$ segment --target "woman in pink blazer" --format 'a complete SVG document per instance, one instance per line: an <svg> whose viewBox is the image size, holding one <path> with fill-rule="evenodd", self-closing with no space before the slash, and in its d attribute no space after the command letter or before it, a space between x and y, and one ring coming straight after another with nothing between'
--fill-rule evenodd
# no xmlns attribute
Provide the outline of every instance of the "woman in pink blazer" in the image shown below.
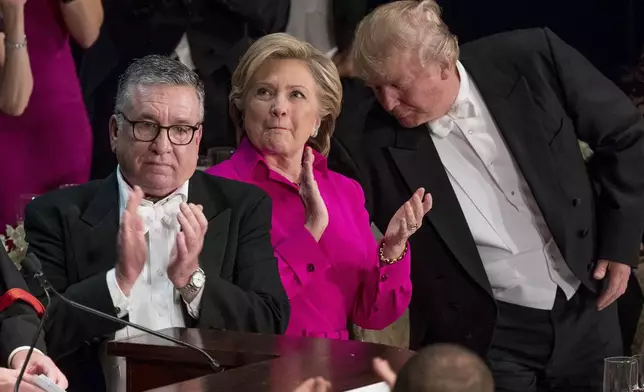
<svg viewBox="0 0 644 392"><path fill-rule="evenodd" d="M243 57L233 76L231 98L231 115L237 127L241 144L230 159L209 169L207 173L254 184L265 190L273 201L272 238L282 280L291 303L291 315L286 335L348 339L348 321L368 329L382 329L400 317L408 306L411 297L410 266L410 253L407 240L422 224L423 217L431 207L431 196L420 189L394 215L381 243L377 243L370 228L370 220L364 205L363 191L358 183L328 169L326 158L335 121L340 110L342 94L338 73L332 61L310 45L285 34L278 33L266 36L258 40Z"/></svg>

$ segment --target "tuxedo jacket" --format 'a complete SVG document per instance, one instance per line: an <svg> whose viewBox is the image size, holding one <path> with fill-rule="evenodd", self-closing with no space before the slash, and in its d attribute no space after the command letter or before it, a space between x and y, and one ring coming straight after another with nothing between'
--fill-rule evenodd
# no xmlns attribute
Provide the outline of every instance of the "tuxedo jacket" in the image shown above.
<svg viewBox="0 0 644 392"><path fill-rule="evenodd" d="M188 202L202 205L204 214L209 221L199 262L206 275L199 320L192 319L184 309L184 318L188 327L225 329L263 333L283 333L287 325L290 307L280 277L270 238L271 220L271 200L263 191L251 185L215 177L197 171L189 181ZM116 244L120 218L117 177L114 173L106 179L52 192L36 198L26 209L25 225L30 252L34 252L42 262L44 274L55 288L70 299L97 310L117 316L106 282L106 272L114 267L117 259ZM105 389L98 348L105 339L122 327L75 309L57 299L53 299L48 320L45 325L47 346L50 354L70 381L70 391L100 391ZM44 292L34 284L31 290L41 296Z"/></svg>
<svg viewBox="0 0 644 392"><path fill-rule="evenodd" d="M478 88L521 172L529 185L553 236L569 267L582 284L593 292L599 293L602 287L591 277L597 260L606 259L635 266L644 222L644 122L627 97L576 51L547 29L533 29L495 35L461 46L460 60ZM489 281L469 228L426 125L406 130L376 103L368 115L360 145L347 146L359 169L359 177L367 195L368 208L375 223L383 232L396 210L421 186L433 195L434 206L426 217L426 222L411 238L413 295L410 307L411 349L437 342L452 342L464 345L484 355L490 343L495 325L497 310ZM635 293L629 308L631 328L638 318L641 307L641 292L633 276L630 282ZM595 152L594 159L587 165L580 154L578 139L587 142Z"/></svg>
<svg viewBox="0 0 644 392"><path fill-rule="evenodd" d="M0 312L0 367L8 367L7 360L12 351L18 347L31 345L39 323L39 319L34 309L24 302L19 301L13 304L6 309ZM16 288L27 290L27 285L20 273L1 245L0 248L0 295L5 294L8 290ZM45 343L43 337L44 333L41 334L37 341L36 347L45 353Z"/></svg>

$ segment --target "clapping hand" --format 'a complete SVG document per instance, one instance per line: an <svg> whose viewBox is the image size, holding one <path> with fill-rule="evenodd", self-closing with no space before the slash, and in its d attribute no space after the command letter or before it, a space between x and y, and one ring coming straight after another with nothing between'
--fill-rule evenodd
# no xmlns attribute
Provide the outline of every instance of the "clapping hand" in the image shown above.
<svg viewBox="0 0 644 392"><path fill-rule="evenodd" d="M144 195L140 187L135 186L133 191L130 191L129 198L122 216L119 231L117 235L117 253L116 278L120 289L128 297L131 290L142 271L147 260L148 251L143 222L142 218L138 215L137 210L143 199Z"/></svg>
<svg viewBox="0 0 644 392"><path fill-rule="evenodd" d="M26 0L0 0L0 10L16 9L20 9L23 8L26 3Z"/></svg>
<svg viewBox="0 0 644 392"><path fill-rule="evenodd" d="M332 390L332 387L330 382L321 377L317 377L315 378L311 378L307 379L304 383L300 384L293 392L328 392Z"/></svg>
<svg viewBox="0 0 644 392"><path fill-rule="evenodd" d="M317 182L314 177L313 170L314 156L311 148L307 146L304 151L302 166L302 170L300 178L299 192L304 204L306 212L306 221L305 226L314 238L319 241L327 226L329 221L328 211L320 193Z"/></svg>
<svg viewBox="0 0 644 392"><path fill-rule="evenodd" d="M378 357L373 359L372 366L375 373L391 388L393 388L397 378L396 374L391 367L388 361Z"/></svg>
<svg viewBox="0 0 644 392"><path fill-rule="evenodd" d="M181 203L178 218L182 230L177 234L175 250L167 270L168 277L175 287L179 289L185 287L189 282L192 275L199 267L199 256L202 250L205 236L208 226L208 222L203 212L203 206L193 204Z"/></svg>
<svg viewBox="0 0 644 392"><path fill-rule="evenodd" d="M430 193L425 193L424 188L419 188L412 196L412 197L399 208L390 221L383 238L385 246L383 250L383 254L386 258L393 259L399 257L404 251L408 238L416 232L422 225L424 216L431 210L433 201Z"/></svg>

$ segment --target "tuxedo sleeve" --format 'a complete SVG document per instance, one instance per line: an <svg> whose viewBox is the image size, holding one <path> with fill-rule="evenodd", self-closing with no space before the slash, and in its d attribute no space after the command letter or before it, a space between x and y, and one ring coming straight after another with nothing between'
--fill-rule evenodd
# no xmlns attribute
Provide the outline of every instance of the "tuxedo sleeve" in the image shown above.
<svg viewBox="0 0 644 392"><path fill-rule="evenodd" d="M253 206L243 213L239 226L239 233L233 277L229 280L216 276L208 276L206 290L203 295L201 307L201 315L208 311L212 318L208 320L200 319L199 324L203 326L215 326L226 329L263 333L284 333L289 319L290 305L279 275L277 260L274 254L270 236L272 207L271 200L262 192Z"/></svg>
<svg viewBox="0 0 644 392"><path fill-rule="evenodd" d="M106 272L100 273L74 284L70 284L67 274L67 256L63 223L64 219L57 208L49 205L42 205L37 199L27 206L25 213L25 229L29 246L29 252L33 252L41 261L43 272L55 289L73 301L116 317L115 308L107 285ZM71 307L52 294L52 299L45 324L46 341L50 354L54 359L74 351L85 342L101 339L121 328L119 324L108 321ZM45 297L44 290L34 281L30 286L33 293L42 301Z"/></svg>
<svg viewBox="0 0 644 392"><path fill-rule="evenodd" d="M549 29L544 29L545 37L548 44L555 72L557 76L568 115L573 119L578 138L589 144L594 153L590 166L590 174L599 191L596 200L596 213L598 236L597 258L630 264L636 266L644 221L644 121L641 115L624 93L589 63L581 54L566 44Z"/></svg>
<svg viewBox="0 0 644 392"><path fill-rule="evenodd" d="M34 309L24 302L18 301L2 311L0 314L0 366L4 367L8 367L7 361L10 355L16 348L24 346L30 346L37 329L39 319ZM17 288L27 290L26 284L20 273L13 263L9 258L4 250L0 246L0 270L2 273L2 278L0 282L0 287L2 295L11 289ZM40 350L44 352L45 348L44 340L41 334L37 341L36 347Z"/></svg>

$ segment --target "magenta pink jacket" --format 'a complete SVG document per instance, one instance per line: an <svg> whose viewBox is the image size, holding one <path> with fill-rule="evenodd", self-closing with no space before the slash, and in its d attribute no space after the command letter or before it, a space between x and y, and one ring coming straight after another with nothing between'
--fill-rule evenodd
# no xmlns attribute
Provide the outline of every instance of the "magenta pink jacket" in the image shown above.
<svg viewBox="0 0 644 392"><path fill-rule="evenodd" d="M284 177L268 168L263 158L248 140L244 139L230 159L205 171L210 174L253 184L263 189L272 199L273 207L271 235L282 281L291 303L291 312L287 335L309 336L348 339L347 324L351 322L368 329L382 329L398 319L408 306L411 298L410 263L410 252L400 261L392 265L380 265L378 254L379 245L372 234L369 217L364 205L364 195L359 183L327 169L327 158L315 152L314 174L329 214L329 224L318 243L305 227L305 210L298 192L298 187Z"/></svg>

